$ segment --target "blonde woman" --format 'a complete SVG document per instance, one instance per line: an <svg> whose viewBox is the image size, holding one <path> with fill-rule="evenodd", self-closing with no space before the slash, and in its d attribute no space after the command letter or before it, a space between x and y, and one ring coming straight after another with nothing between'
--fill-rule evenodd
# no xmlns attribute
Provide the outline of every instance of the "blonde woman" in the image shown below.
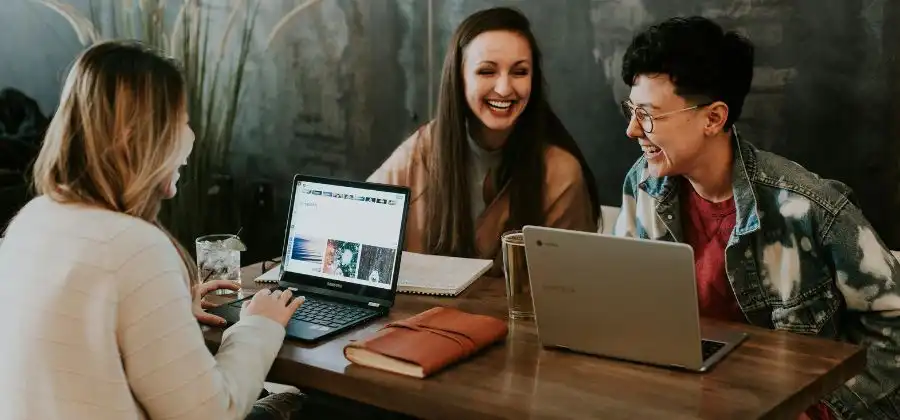
<svg viewBox="0 0 900 420"><path fill-rule="evenodd" d="M241 419L251 412L267 373L284 339L284 325L303 301L286 293L261 291L245 307L241 321L224 332L221 348L214 358L206 348L195 314L202 314L194 261L156 221L162 200L175 196L179 170L191 152L194 137L187 120L185 84L176 64L138 44L110 42L91 47L78 57L64 84L60 103L34 167L35 198L26 205L9 225L0 255L0 319L0 373L0 419Z"/></svg>

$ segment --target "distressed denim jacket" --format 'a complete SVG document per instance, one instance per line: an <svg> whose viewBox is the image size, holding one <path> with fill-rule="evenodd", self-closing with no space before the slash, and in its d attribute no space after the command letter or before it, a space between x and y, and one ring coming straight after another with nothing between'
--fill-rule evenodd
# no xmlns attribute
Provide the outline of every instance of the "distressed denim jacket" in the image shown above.
<svg viewBox="0 0 900 420"><path fill-rule="evenodd" d="M824 179L789 160L756 148L734 134L733 192L736 208L736 223L726 247L725 256L727 276L740 306L750 325L818 336L860 344L867 347L867 365L864 372L848 381L823 400L840 419L900 419L900 265L877 235L853 200L851 189L840 182ZM614 230L616 235L668 241L683 241L678 189L682 187L682 177L650 178L645 158L641 157L628 172L623 188L623 203Z"/></svg>

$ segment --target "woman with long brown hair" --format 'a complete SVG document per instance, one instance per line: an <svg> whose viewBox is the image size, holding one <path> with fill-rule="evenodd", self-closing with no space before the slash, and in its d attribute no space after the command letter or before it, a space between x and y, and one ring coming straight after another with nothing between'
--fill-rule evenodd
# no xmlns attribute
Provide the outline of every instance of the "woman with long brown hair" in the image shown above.
<svg viewBox="0 0 900 420"><path fill-rule="evenodd" d="M214 357L206 347L196 317L205 285L198 285L196 267L189 254L157 223L161 200L175 196L179 168L187 161L194 139L186 113L186 86L176 63L137 43L107 42L90 47L78 57L66 79L58 109L50 125L34 167L35 198L18 213L8 227L0 255L1 300L0 347L0 391L6 398L0 406L0 418L78 419L167 418L244 418L251 410L285 335L284 326L303 300L288 293L261 291L245 306L240 322L224 331L221 347Z"/></svg>
<svg viewBox="0 0 900 420"><path fill-rule="evenodd" d="M466 18L455 30L444 61L436 118L411 136L369 177L369 181L402 185L412 188L412 200L407 224L406 247L408 251L445 255L494 259L499 257L499 237L506 230L518 229L527 224L596 232L599 213L599 205L593 176L574 140L549 106L545 92L540 51L527 18L515 9L500 7L480 11Z"/></svg>

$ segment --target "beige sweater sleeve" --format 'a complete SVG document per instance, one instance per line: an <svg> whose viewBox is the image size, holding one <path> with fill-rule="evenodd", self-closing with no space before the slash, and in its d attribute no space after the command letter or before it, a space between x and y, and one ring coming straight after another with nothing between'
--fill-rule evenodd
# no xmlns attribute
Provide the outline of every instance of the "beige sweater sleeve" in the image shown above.
<svg viewBox="0 0 900 420"><path fill-rule="evenodd" d="M262 388L264 379L283 341L285 329L277 323L261 316L248 316L224 332L219 352L213 357L205 345L200 328L191 311L191 298L183 276L180 259L170 243L156 243L129 259L117 272L121 282L118 310L117 334L121 359L134 397L152 419L243 419L252 407Z"/></svg>
<svg viewBox="0 0 900 420"><path fill-rule="evenodd" d="M413 172L417 166L421 166L427 152L426 145L430 140L429 132L432 122L421 127L398 146L384 162L367 178L368 182L380 183L410 187L413 191L413 200L417 197L418 193L424 186L414 184L423 182L425 180L415 176Z"/></svg>
<svg viewBox="0 0 900 420"><path fill-rule="evenodd" d="M409 186L409 182L408 176L413 157L412 154L413 151L408 140L399 147L367 178L367 182L379 183L392 185Z"/></svg>
<svg viewBox="0 0 900 420"><path fill-rule="evenodd" d="M577 231L597 232L597 220L593 216L591 199L588 189L588 185L583 176L582 167L575 157L558 147L551 147L547 152L545 191L546 226Z"/></svg>

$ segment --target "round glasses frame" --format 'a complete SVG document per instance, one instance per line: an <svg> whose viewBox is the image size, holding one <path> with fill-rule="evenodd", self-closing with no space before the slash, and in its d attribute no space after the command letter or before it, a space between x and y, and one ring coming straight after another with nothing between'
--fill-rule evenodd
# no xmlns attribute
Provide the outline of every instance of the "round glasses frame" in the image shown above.
<svg viewBox="0 0 900 420"><path fill-rule="evenodd" d="M627 100L620 103L623 116L630 122L634 118L635 118L645 133L652 133L654 128L654 120L661 120L667 118L672 115L687 111L696 109L710 105L712 103L704 103L676 110L656 115L651 115L646 109L632 104Z"/></svg>

